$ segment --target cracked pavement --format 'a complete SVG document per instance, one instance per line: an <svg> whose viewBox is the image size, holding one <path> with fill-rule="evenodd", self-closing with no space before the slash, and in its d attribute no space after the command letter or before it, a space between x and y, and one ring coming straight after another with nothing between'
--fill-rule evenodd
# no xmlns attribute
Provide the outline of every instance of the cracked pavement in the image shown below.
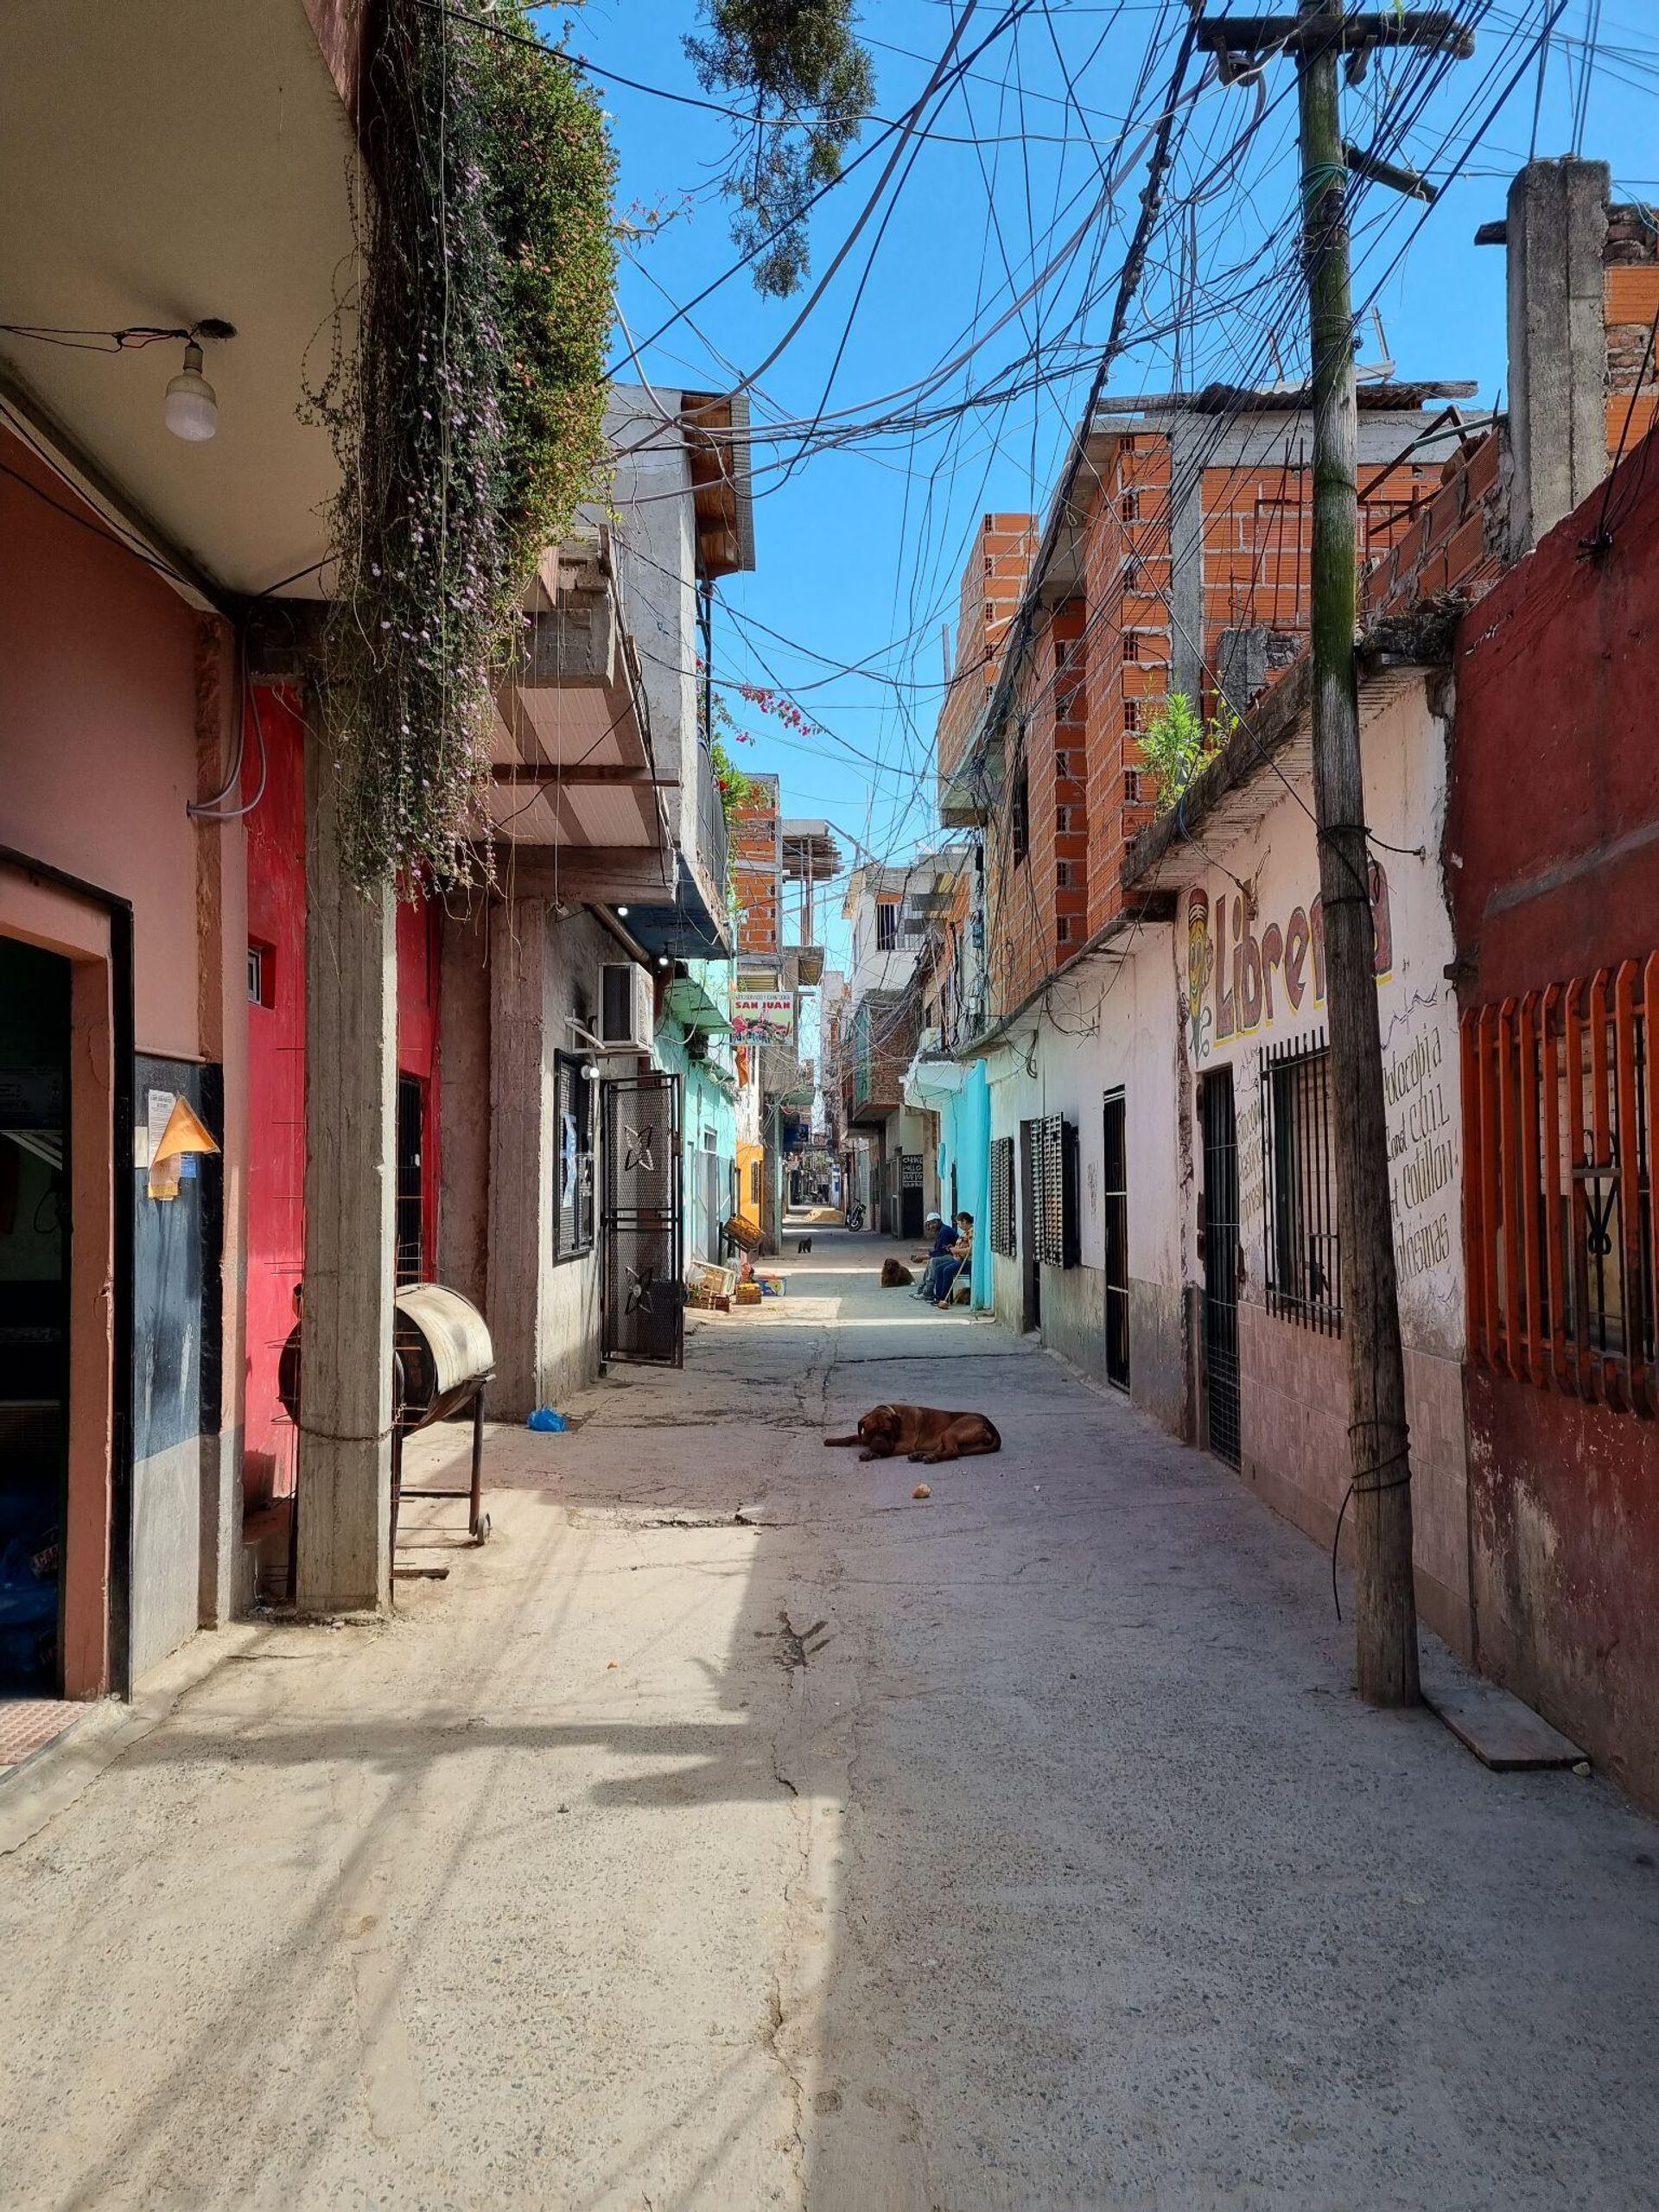
<svg viewBox="0 0 1659 2212"><path fill-rule="evenodd" d="M1377 1715L1354 1702L1322 1555L1209 1462L986 1320L939 1316L874 1282L883 1244L818 1232L784 1301L692 1322L684 1373L619 1372L577 1400L566 1435L494 1429L486 1460L493 1540L467 1548L459 1508L409 1507L407 1563L450 1566L448 1581L403 1583L388 1624L251 1625L194 1644L165 1697L73 1770L41 1762L0 1791L0 2202L9 2206L826 2207L831 2212L964 2207L1652 2207L1659 2158L1659 1831L1597 1779L1488 1773L1425 1713ZM912 1501L915 1469L822 1450L818 1437L894 1396L987 1412L1003 1432L1002 1453L927 1470L932 1497ZM410 1481L465 1467L464 1428L413 1443Z"/></svg>

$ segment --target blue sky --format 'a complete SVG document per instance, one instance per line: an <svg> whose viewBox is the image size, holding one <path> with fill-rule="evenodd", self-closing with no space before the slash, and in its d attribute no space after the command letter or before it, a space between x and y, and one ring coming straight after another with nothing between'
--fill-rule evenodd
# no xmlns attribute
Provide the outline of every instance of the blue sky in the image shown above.
<svg viewBox="0 0 1659 2212"><path fill-rule="evenodd" d="M912 141L844 264L755 387L757 572L724 584L715 652L722 673L784 689L824 730L805 738L736 701L746 765L780 774L788 812L828 817L871 852L899 855L936 836L928 754L968 535L982 511L1043 505L1094 370L1146 168L1135 155L1167 81L1183 8L1176 0L1052 3L1002 30ZM723 117L658 95L702 97L679 41L695 24L695 0L592 0L568 21L568 41L603 89L620 162L620 205L671 218L624 257L614 367L631 375L630 340L654 382L719 389L756 370L784 340L868 200L896 138L886 138L814 211L809 285L790 302L760 300L742 270L680 315L737 259L716 187L733 128ZM1408 109L1405 145L1433 176L1465 164L1433 210L1372 188L1355 207L1359 296L1374 287L1399 374L1477 379L1490 407L1503 378L1503 255L1471 244L1477 225L1502 214L1506 181L1532 144L1538 69L1529 60L1497 119L1489 117L1559 0L1462 0L1478 22L1477 54L1420 96L1401 60L1347 98L1350 137L1393 144ZM1294 202L1294 73L1278 64L1259 91L1210 85L1187 112L1174 189L1199 201L1160 232L1130 328L1142 340L1116 367L1108 391L1128 395L1218 376L1266 380L1304 359L1303 315L1289 239ZM1567 0L1553 33L1535 143L1540 154L1569 150L1582 97L1582 151L1610 161L1622 195L1659 200L1652 125L1659 48L1637 0L1601 0L1597 64L1583 90L1584 35L1598 0ZM881 119L899 115L920 93L956 19L948 0L882 0L864 10ZM869 435L875 404L935 372L977 336L979 350L927 396L936 418ZM856 431L844 446L804 450L796 431L767 436L767 423L810 420L822 408ZM1003 22L1007 0L981 0L963 35L964 52ZM1129 162L1109 205L1104 182ZM1018 364L1043 367L1036 390Z"/></svg>

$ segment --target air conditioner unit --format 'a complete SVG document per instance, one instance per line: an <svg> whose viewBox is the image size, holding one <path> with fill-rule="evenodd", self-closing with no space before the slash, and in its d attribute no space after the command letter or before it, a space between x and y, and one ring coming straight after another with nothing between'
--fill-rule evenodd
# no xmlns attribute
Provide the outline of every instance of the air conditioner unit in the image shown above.
<svg viewBox="0 0 1659 2212"><path fill-rule="evenodd" d="M645 1052L651 1051L654 1035L652 980L649 971L634 962L602 963L601 976L599 1039L607 1051Z"/></svg>

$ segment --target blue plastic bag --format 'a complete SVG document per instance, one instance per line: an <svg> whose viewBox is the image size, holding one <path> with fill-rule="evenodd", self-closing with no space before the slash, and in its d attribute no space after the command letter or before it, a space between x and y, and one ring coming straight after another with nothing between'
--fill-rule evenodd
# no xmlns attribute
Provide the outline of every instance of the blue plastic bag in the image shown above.
<svg viewBox="0 0 1659 2212"><path fill-rule="evenodd" d="M563 1433L568 1427L566 1418L556 1409L549 1408L538 1408L527 1419L527 1427L533 1431L550 1433Z"/></svg>

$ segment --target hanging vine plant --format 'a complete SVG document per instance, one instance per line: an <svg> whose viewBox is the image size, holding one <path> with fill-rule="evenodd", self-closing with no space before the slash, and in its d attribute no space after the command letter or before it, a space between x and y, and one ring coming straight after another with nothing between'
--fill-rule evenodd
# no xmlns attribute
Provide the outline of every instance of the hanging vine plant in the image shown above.
<svg viewBox="0 0 1659 2212"><path fill-rule="evenodd" d="M524 0L495 0L484 29L422 0L386 0L364 81L359 284L336 319L328 372L307 394L308 416L329 429L342 477L329 517L332 588L323 642L325 714L334 760L342 861L364 889L397 880L408 893L467 878L488 790L487 740L494 687L519 638L522 601L542 552L563 535L603 454L604 363L614 284L613 158L598 104L560 53L532 43Z"/></svg>

